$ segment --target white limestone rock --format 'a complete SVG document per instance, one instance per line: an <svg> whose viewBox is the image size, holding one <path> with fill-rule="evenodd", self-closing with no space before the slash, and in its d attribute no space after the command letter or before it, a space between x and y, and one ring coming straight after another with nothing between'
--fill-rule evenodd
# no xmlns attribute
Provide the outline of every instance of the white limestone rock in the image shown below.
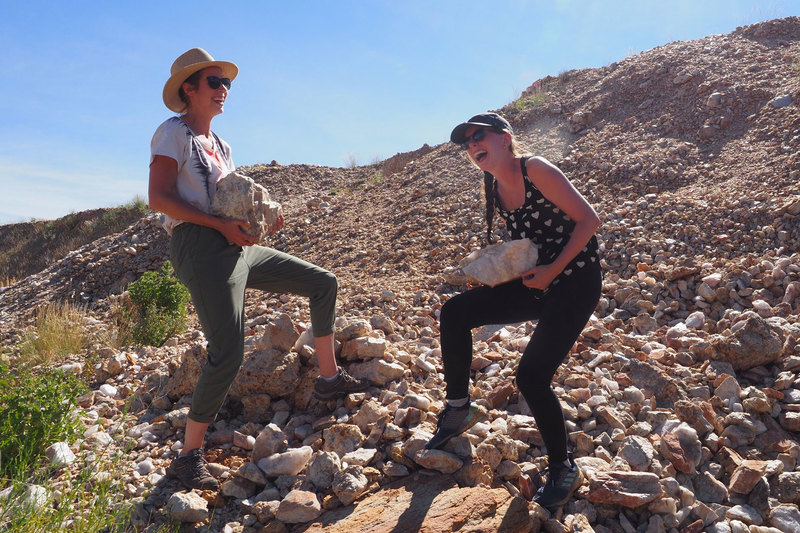
<svg viewBox="0 0 800 533"><path fill-rule="evenodd" d="M281 205L277 202L271 200L269 193L266 189L247 176L238 172L233 172L222 178L217 184L216 191L211 204L211 214L227 218L248 221L250 225L245 232L256 238L259 243L263 243L273 230L282 213Z"/></svg>
<svg viewBox="0 0 800 533"><path fill-rule="evenodd" d="M171 520L182 522L196 523L204 520L208 517L208 502L195 492L192 491L188 492L175 492L169 499L166 506L167 513Z"/></svg>
<svg viewBox="0 0 800 533"><path fill-rule="evenodd" d="M313 453L313 449L309 446L301 446L303 447L289 449L288 451L263 458L257 464L268 478L277 477L281 475L286 475L293 476L305 469Z"/></svg>
<svg viewBox="0 0 800 533"><path fill-rule="evenodd" d="M536 266L538 255L538 248L528 239L517 239L511 241L490 245L472 253L463 260L460 266L467 278L492 287L519 277L525 272Z"/></svg>

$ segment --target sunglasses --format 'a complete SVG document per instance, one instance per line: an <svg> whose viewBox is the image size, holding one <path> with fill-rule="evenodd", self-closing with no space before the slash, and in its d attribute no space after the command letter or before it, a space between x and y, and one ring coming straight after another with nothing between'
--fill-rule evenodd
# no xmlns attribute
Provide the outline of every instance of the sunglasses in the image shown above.
<svg viewBox="0 0 800 533"><path fill-rule="evenodd" d="M468 137L466 137L465 141L461 143L461 147L465 150L468 150L471 142L480 142L485 138L487 130L486 127L478 130Z"/></svg>
<svg viewBox="0 0 800 533"><path fill-rule="evenodd" d="M232 80L226 77L222 78L217 76L207 76L206 79L208 84L211 89L216 90L220 88L220 85L224 85L225 88L229 90L231 87Z"/></svg>

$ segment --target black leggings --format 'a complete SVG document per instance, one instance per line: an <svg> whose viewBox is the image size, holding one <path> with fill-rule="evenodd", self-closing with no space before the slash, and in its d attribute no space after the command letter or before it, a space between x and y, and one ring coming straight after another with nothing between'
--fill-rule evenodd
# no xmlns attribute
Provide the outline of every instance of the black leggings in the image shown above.
<svg viewBox="0 0 800 533"><path fill-rule="evenodd" d="M596 307L601 293L602 277L599 266L588 266L569 278L565 278L543 296L537 297L537 292L525 287L519 279L494 287L482 286L454 296L443 305L440 318L441 346L448 399L464 398L468 396L472 350L472 329L486 324L507 324L532 320L539 320L519 363L516 381L519 389L531 409L545 444L550 462L567 460L567 436L563 413L558 399L552 389L551 382L556 370L568 354Z"/></svg>

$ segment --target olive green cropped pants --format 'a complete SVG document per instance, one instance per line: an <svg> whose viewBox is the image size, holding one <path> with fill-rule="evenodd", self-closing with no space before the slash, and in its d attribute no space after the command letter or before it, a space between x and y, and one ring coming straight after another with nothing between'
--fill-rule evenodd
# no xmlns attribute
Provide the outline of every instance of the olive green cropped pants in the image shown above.
<svg viewBox="0 0 800 533"><path fill-rule="evenodd" d="M188 288L207 341L207 359L194 390L189 416L194 421L204 423L213 422L242 363L244 348L244 288L255 288L275 293L288 293L309 297L312 332L315 337L322 337L333 333L338 285L336 277L329 271L285 253L263 246L241 247L229 244L222 234L208 227L183 222L175 228L170 243L171 260L177 276Z"/></svg>

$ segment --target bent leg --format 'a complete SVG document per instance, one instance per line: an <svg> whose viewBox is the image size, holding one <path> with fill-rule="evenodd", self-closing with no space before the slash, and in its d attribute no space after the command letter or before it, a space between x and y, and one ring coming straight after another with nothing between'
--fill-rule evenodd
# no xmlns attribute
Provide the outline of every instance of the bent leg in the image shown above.
<svg viewBox="0 0 800 533"><path fill-rule="evenodd" d="M336 301L338 289L338 283L334 274L322 268L288 254L264 246L253 246L245 249L244 254L249 270L247 287L280 294L286 293L309 297L312 331L315 338L325 337L333 333L336 314Z"/></svg>
<svg viewBox="0 0 800 533"><path fill-rule="evenodd" d="M176 228L171 241L171 253L176 273L189 290L208 344L207 359L194 390L189 418L202 424L212 422L223 402L230 386L239 370L243 357L244 292L247 279L247 266L241 259L241 249L227 244L223 236L211 228L184 223Z"/></svg>
<svg viewBox="0 0 800 533"><path fill-rule="evenodd" d="M579 336L595 308L600 295L601 279L599 273L586 275L567 286L560 286L549 293L544 299L543 309L535 330L521 358L517 372L517 386L531 409L545 444L551 463L567 460L567 434L561 405L551 386L552 378Z"/></svg>
<svg viewBox="0 0 800 533"><path fill-rule="evenodd" d="M505 324L524 321L536 318L540 309L540 301L518 280L494 287L482 286L454 296L442 306L440 318L441 349L447 388L447 398L456 399L468 396L470 369L472 357L472 329L486 324Z"/></svg>

